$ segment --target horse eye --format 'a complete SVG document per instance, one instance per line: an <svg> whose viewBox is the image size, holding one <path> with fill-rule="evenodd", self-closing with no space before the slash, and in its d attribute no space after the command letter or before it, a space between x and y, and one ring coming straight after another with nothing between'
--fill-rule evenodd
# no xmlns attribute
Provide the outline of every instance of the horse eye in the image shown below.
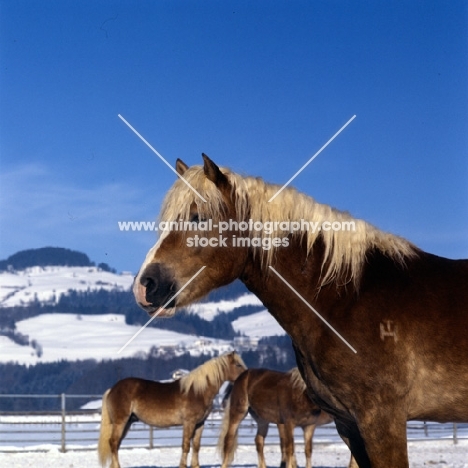
<svg viewBox="0 0 468 468"><path fill-rule="evenodd" d="M206 221L206 219L202 217L200 217L198 213L195 213L190 216L190 222L192 222L197 223Z"/></svg>

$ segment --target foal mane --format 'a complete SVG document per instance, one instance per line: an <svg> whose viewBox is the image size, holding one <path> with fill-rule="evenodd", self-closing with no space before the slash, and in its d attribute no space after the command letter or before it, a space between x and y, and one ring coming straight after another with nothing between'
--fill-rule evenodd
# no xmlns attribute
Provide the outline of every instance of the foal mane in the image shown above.
<svg viewBox="0 0 468 468"><path fill-rule="evenodd" d="M267 201L281 189L278 185L266 183L263 179L239 175L226 168L220 168L231 185L238 223L250 219L264 223L274 221L299 222L303 220L320 224L326 222L354 223L355 230L309 230L292 233L305 239L308 256L318 238L323 241L324 253L321 268L321 286L335 281L340 284L353 283L357 289L368 251L377 250L403 266L406 259L417 255L417 248L408 241L396 235L384 232L362 220L353 218L349 213L337 210L328 205L316 202L313 198L289 186L281 191L271 203ZM168 192L162 206L160 221L170 222L176 220L189 222L191 211L195 204L200 219L212 219L214 223L222 219L224 212L224 201L221 193L212 181L205 176L202 166L191 166L184 174L184 179L206 199L206 203L186 184L178 179ZM251 247L261 256L263 269L272 264L275 252L279 247L272 247L266 250L261 247ZM286 237L289 233L278 229L270 234L260 231L245 233L251 237Z"/></svg>
<svg viewBox="0 0 468 468"><path fill-rule="evenodd" d="M196 368L188 374L184 376L180 379L180 385L182 393L188 393L192 388L196 395L203 394L210 385L213 385L219 388L224 381L226 372L229 365L229 354L225 354L211 359ZM235 359L240 361L240 357L235 354Z"/></svg>
<svg viewBox="0 0 468 468"><path fill-rule="evenodd" d="M299 392L304 392L308 389L307 388L306 384L301 375L298 368L296 367L287 372L289 376L292 389L296 390Z"/></svg>

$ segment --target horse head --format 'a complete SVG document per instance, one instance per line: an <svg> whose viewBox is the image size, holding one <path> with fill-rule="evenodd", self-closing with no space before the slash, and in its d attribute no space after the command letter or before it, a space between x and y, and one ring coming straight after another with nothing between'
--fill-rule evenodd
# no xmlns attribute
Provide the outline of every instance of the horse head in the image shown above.
<svg viewBox="0 0 468 468"><path fill-rule="evenodd" d="M179 178L166 195L160 215L160 225L166 226L157 242L150 250L134 281L133 291L137 303L151 315L156 312L161 316L171 316L175 313L176 307L185 306L203 297L211 290L230 283L240 275L243 269L248 251L247 247L233 247L232 239L239 231L226 221L239 218L233 187L227 175L230 171L220 169L209 157L203 154L204 165L189 167L178 158L176 168ZM221 233L219 227L222 221L225 228Z"/></svg>
<svg viewBox="0 0 468 468"><path fill-rule="evenodd" d="M226 380L230 382L234 382L243 372L247 370L247 367L240 356L240 355L235 352L231 352L231 353L227 355L227 359L228 365L227 369Z"/></svg>

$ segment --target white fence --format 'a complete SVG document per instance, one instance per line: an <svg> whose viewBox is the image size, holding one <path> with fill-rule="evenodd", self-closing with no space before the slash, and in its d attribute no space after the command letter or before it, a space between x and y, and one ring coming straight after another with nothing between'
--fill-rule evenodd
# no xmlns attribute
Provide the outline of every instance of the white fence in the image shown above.
<svg viewBox="0 0 468 468"><path fill-rule="evenodd" d="M89 395L62 395L0 395L0 398L54 398L60 402L60 411L34 412L0 412L0 452L34 451L49 450L54 446L63 452L70 450L94 450L97 446L100 424L100 412L96 409L67 410L67 400L78 398L92 400L99 400L101 396ZM151 448L180 446L182 438L182 427L163 429L150 427L140 422L135 422L121 445L130 448L142 447ZM455 445L459 439L468 438L468 424L441 424L429 422L409 422L407 428L408 440L430 440L452 439ZM203 446L217 445L223 413L219 410L215 410L206 421L202 441ZM317 428L314 438L314 444L328 444L341 442L333 423ZM240 425L238 441L240 445L253 445L256 432L256 423L248 416ZM266 440L266 444L279 444L279 439L276 426L270 424L270 430ZM302 434L300 429L296 429L295 436L297 444L302 444Z"/></svg>

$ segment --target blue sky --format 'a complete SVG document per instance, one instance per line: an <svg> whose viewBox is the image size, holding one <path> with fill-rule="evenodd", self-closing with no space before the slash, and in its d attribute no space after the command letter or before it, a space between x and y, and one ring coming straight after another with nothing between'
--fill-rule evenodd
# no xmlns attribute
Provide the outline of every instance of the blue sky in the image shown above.
<svg viewBox="0 0 468 468"><path fill-rule="evenodd" d="M298 176L293 185L317 199L407 238L428 251L453 258L468 257L468 5L463 1L229 1L14 1L0 0L0 259L19 250L52 245L81 250L97 262L106 262L117 269L136 272L155 239L154 233L119 232L117 221L155 219L163 196L174 180L174 174L117 118L120 113L172 164L178 156L189 164L200 164L202 151L220 164L282 185L353 115L358 116L340 136Z"/></svg>

